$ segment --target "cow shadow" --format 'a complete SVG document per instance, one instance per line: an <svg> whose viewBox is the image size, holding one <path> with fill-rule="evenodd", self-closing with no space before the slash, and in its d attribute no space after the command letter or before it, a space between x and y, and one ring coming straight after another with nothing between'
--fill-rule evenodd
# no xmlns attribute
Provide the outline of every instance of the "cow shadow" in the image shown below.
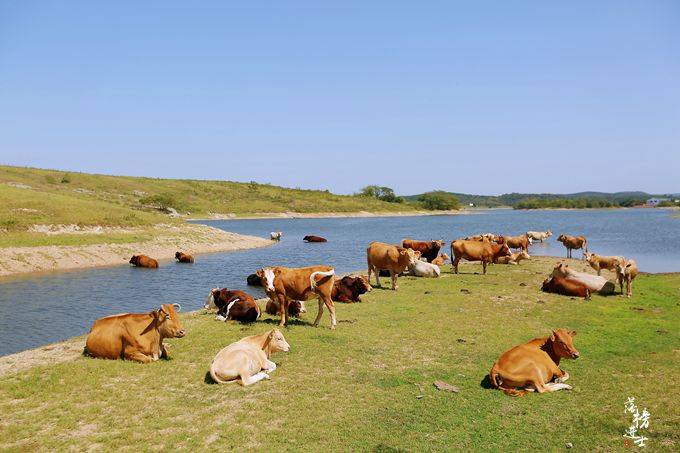
<svg viewBox="0 0 680 453"><path fill-rule="evenodd" d="M313 322L297 318L288 318L286 322L286 326L313 326ZM280 320L271 318L267 318L262 320L259 322L266 324L270 324L270 325L274 324L278 326Z"/></svg>
<svg viewBox="0 0 680 453"><path fill-rule="evenodd" d="M209 385L218 385L218 383L214 380L210 374L209 370L208 372L206 372L204 379L204 383L208 384Z"/></svg>

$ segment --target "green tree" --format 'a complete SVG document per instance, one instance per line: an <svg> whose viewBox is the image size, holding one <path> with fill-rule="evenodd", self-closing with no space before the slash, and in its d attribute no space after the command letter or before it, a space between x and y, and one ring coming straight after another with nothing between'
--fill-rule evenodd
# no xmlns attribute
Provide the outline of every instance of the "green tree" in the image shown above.
<svg viewBox="0 0 680 453"><path fill-rule="evenodd" d="M395 203L403 203L403 198L396 196L393 189L385 186L370 185L363 188L359 194L359 196L376 198L383 201Z"/></svg>
<svg viewBox="0 0 680 453"><path fill-rule="evenodd" d="M446 210L459 209L459 201L457 197L444 191L433 191L422 194L419 198L419 201L424 208L430 210Z"/></svg>

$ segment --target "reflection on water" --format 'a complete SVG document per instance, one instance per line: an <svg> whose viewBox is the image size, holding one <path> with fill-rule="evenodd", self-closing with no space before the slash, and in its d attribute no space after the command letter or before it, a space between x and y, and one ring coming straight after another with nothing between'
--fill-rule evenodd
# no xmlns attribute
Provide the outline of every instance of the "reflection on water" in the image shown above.
<svg viewBox="0 0 680 453"><path fill-rule="evenodd" d="M229 231L267 237L271 231L284 231L283 241L266 248L226 253L199 255L194 265L181 265L169 260L162 261L159 270L140 269L123 266L43 274L0 280L0 356L86 333L95 318L115 313L147 311L163 303L179 302L186 311L200 308L211 288L220 286L246 290L259 297L262 291L246 286L245 279L248 274L265 265L303 266L317 264L331 264L341 273L365 268L365 248L370 241L398 242L405 237L424 239L451 239L484 232L520 234L526 231L550 229L556 234L544 244L537 244L530 249L530 254L564 256L566 250L555 239L561 232L587 236L590 251L606 255L616 254L636 258L640 270L648 272L680 271L680 220L671 217L666 210L634 210L522 211L504 210L484 211L477 215L414 217L326 219L274 219L204 222ZM303 243L302 237L309 234L325 236L329 243Z"/></svg>

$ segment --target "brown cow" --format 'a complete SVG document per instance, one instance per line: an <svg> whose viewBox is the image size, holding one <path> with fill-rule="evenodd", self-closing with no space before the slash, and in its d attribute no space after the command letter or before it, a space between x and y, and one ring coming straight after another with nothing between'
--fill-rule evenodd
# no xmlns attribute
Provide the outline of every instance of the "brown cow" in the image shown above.
<svg viewBox="0 0 680 453"><path fill-rule="evenodd" d="M597 275L601 275L601 270L606 269L616 273L616 263L622 263L626 260L620 256L602 256L592 253L584 252L585 259L592 268L597 271Z"/></svg>
<svg viewBox="0 0 680 453"><path fill-rule="evenodd" d="M281 317L280 326L285 325L290 300L298 300L305 301L317 297L319 305L318 313L313 326L318 326L323 313L323 305L328 308L331 318L331 329L335 329L337 323L334 304L331 298L331 294L334 282L335 272L332 267L320 265L302 268L268 267L258 270L257 273L268 296L280 304L279 313Z"/></svg>
<svg viewBox="0 0 680 453"><path fill-rule="evenodd" d="M442 253L431 262L431 263L435 265L440 266L444 265L450 258L449 257L446 253Z"/></svg>
<svg viewBox="0 0 680 453"><path fill-rule="evenodd" d="M561 234L557 240L563 243L567 250L567 258L572 258L572 250L577 249L582 249L584 253L583 259L588 251L587 246L587 239L583 236L578 236L578 237Z"/></svg>
<svg viewBox="0 0 680 453"><path fill-rule="evenodd" d="M327 242L327 239L324 238L319 236L312 235L308 235L303 238L303 241L307 242L311 242L320 243Z"/></svg>
<svg viewBox="0 0 680 453"><path fill-rule="evenodd" d="M306 309L303 301L291 300L288 305L288 317L299 317L301 313L306 313ZM276 315L280 313L280 304L276 301L268 299L266 304L265 311L269 314Z"/></svg>
<svg viewBox="0 0 680 453"><path fill-rule="evenodd" d="M568 296L582 297L586 299L590 299L591 293L587 286L580 282L572 280L559 276L550 277L543 282L541 290L548 293L553 293Z"/></svg>
<svg viewBox="0 0 680 453"><path fill-rule="evenodd" d="M346 276L341 279L335 281L331 297L334 302L344 302L349 303L361 301L360 295L370 292L372 288L365 276Z"/></svg>
<svg viewBox="0 0 680 453"><path fill-rule="evenodd" d="M404 239L402 242L402 247L404 248L411 249L415 251L419 251L421 253L421 257L431 263L438 255L441 248L443 244L443 240L421 241L414 240L408 239Z"/></svg>
<svg viewBox="0 0 680 453"><path fill-rule="evenodd" d="M540 393L557 391L562 389L571 390L571 386L563 383L569 378L569 374L558 368L561 358L577 359L580 355L573 345L573 338L577 331L562 329L555 329L550 337L533 339L527 343L515 347L503 353L493 366L489 374L491 385L496 388L511 396L522 396L531 390Z"/></svg>
<svg viewBox="0 0 680 453"><path fill-rule="evenodd" d="M486 268L488 264L492 264L495 260L502 256L508 256L511 254L507 244L496 244L485 239L481 241L455 240L451 242L451 253L455 258L452 264L453 272L458 274L458 265L461 259L469 261L481 261L483 268L483 273L486 274Z"/></svg>
<svg viewBox="0 0 680 453"><path fill-rule="evenodd" d="M380 242L371 242L367 249L367 254L368 274L367 278L370 284L371 272L375 272L377 287L381 286L379 278L380 270L387 270L390 274L393 290L397 290L397 276L408 268L417 259L414 250Z"/></svg>
<svg viewBox="0 0 680 453"><path fill-rule="evenodd" d="M133 255L129 261L129 263L136 267L151 268L158 268L159 266L158 261L149 257L145 255Z"/></svg>
<svg viewBox="0 0 680 453"><path fill-rule="evenodd" d="M176 260L180 263L194 263L194 260L193 256L179 251L178 250L175 254L175 256Z"/></svg>
<svg viewBox="0 0 680 453"><path fill-rule="evenodd" d="M494 261L495 264L509 264L518 265L521 260L527 259L531 258L529 254L525 251L522 250L518 252L515 252L508 256L497 257Z"/></svg>
<svg viewBox="0 0 680 453"><path fill-rule="evenodd" d="M528 252L529 243L529 239L527 235L511 236L503 236L504 241L508 246L509 248L514 249L520 249L523 251Z"/></svg>
<svg viewBox="0 0 680 453"><path fill-rule="evenodd" d="M108 359L125 359L146 363L169 357L163 343L163 338L182 338L185 334L175 308L180 309L179 304L164 304L157 310L140 314L121 314L104 317L95 321L86 339L85 353L93 357Z"/></svg>
<svg viewBox="0 0 680 453"><path fill-rule="evenodd" d="M242 291L215 288L211 290L204 306L205 309L217 309L217 315L216 319L223 321L233 320L243 322L255 322L261 315L260 309L253 297Z"/></svg>
<svg viewBox="0 0 680 453"><path fill-rule="evenodd" d="M635 260L630 259L624 262L620 262L616 263L616 269L617 279L619 283L621 291L621 294L623 294L623 282L626 281L626 289L627 297L632 297L632 282L636 277L638 273L638 269Z"/></svg>

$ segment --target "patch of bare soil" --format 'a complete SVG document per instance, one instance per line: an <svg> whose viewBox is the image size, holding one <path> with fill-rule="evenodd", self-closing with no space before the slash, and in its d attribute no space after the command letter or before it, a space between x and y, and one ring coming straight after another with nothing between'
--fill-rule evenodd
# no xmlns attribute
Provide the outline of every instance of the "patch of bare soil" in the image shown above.
<svg viewBox="0 0 680 453"><path fill-rule="evenodd" d="M11 374L31 368L40 365L52 365L68 361L74 360L82 355L85 341L85 336L81 336L61 342L47 345L38 348L0 357L0 377L7 374Z"/></svg>

